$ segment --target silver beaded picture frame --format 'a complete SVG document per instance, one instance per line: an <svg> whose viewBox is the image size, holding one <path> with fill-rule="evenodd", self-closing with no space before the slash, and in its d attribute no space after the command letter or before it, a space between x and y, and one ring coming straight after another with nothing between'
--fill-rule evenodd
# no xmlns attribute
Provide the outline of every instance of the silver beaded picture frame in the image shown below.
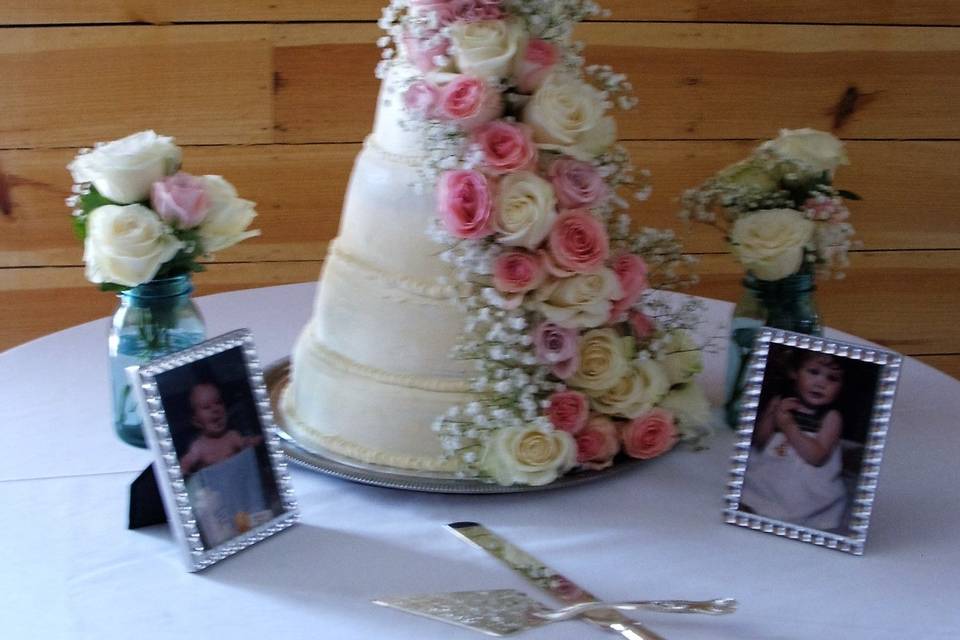
<svg viewBox="0 0 960 640"><path fill-rule="evenodd" d="M156 458L153 467L167 517L189 571L200 571L294 525L300 518L262 371L251 333L243 328L158 359L143 366L127 368L127 374L138 397L145 436Z"/></svg>
<svg viewBox="0 0 960 640"><path fill-rule="evenodd" d="M746 382L738 414L737 439L731 465L724 515L726 523L856 555L863 555L878 482L878 476L894 404L902 361L901 355L872 347L764 327L758 332L745 375ZM818 447L810 447L797 434L816 439ZM839 432L833 448L819 445Z"/></svg>

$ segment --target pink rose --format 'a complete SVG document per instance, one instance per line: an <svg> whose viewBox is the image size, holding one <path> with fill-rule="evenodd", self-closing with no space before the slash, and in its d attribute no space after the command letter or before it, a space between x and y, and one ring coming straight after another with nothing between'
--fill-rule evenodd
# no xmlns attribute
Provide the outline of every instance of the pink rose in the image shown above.
<svg viewBox="0 0 960 640"><path fill-rule="evenodd" d="M623 320L627 311L639 300L641 295L648 287L647 273L648 271L646 263L642 257L634 254L624 253L615 258L611 266L612 270L616 273L625 297L614 302L611 309L610 321L619 322Z"/></svg>
<svg viewBox="0 0 960 640"><path fill-rule="evenodd" d="M202 180L187 173L180 172L153 183L151 190L151 206L164 221L181 229L188 229L198 226L204 219L209 209L209 199Z"/></svg>
<svg viewBox="0 0 960 640"><path fill-rule="evenodd" d="M554 161L549 169L549 176L554 187L558 201L562 208L572 209L581 208L590 208L600 204L610 196L610 188L594 166L588 163L567 157Z"/></svg>
<svg viewBox="0 0 960 640"><path fill-rule="evenodd" d="M436 16L437 26L444 26L454 21L457 16L457 7L464 0L410 0L411 13L416 16L421 17L429 17L430 13Z"/></svg>
<svg viewBox="0 0 960 640"><path fill-rule="evenodd" d="M589 414L589 400L585 395L576 391L569 390L554 393L549 400L550 404L546 414L550 421L556 429L575 435L586 426Z"/></svg>
<svg viewBox="0 0 960 640"><path fill-rule="evenodd" d="M408 111L415 114L421 118L428 119L434 117L436 108L440 97L440 89L431 83L423 80L419 80L410 85L404 94L403 99L405 107Z"/></svg>
<svg viewBox="0 0 960 640"><path fill-rule="evenodd" d="M567 328L562 327L552 322L545 322L536 327L533 334L533 339L537 358L541 363L552 365L554 374L561 379L569 378L576 372L579 366L579 335L577 329Z"/></svg>
<svg viewBox="0 0 960 640"><path fill-rule="evenodd" d="M557 47L543 39L532 39L528 43L524 53L518 57L515 67L514 74L518 81L518 88L523 93L533 93L538 89L559 61L559 51Z"/></svg>
<svg viewBox="0 0 960 640"><path fill-rule="evenodd" d="M485 166L492 174L502 174L530 168L535 163L537 156L537 148L533 141L531 128L526 125L497 120L484 125L475 132L474 140L480 147L483 153Z"/></svg>
<svg viewBox="0 0 960 640"><path fill-rule="evenodd" d="M572 274L596 272L602 268L609 255L609 242L607 233L601 221L585 210L574 210L562 213L558 216L548 237L549 252L554 266Z"/></svg>
<svg viewBox="0 0 960 640"><path fill-rule="evenodd" d="M668 451L678 442L678 435L673 414L666 410L657 408L623 426L621 437L624 449L629 456L640 459L649 459L659 456Z"/></svg>
<svg viewBox="0 0 960 640"><path fill-rule="evenodd" d="M812 220L827 221L835 223L843 222L849 218L849 211L841 199L835 197L833 198L822 195L818 195L807 199L802 205L802 209Z"/></svg>
<svg viewBox="0 0 960 640"><path fill-rule="evenodd" d="M611 466L614 458L620 450L620 442L618 430L613 421L603 416L595 416L589 420L583 429L574 435L577 446L577 462L583 467L594 470L598 470Z"/></svg>
<svg viewBox="0 0 960 640"><path fill-rule="evenodd" d="M648 338L654 334L656 327L653 321L641 311L633 310L628 313L628 321L631 327L633 334L636 339L641 340Z"/></svg>
<svg viewBox="0 0 960 640"><path fill-rule="evenodd" d="M448 231L456 237L464 239L478 239L493 233L492 216L492 195L486 178L477 171L460 170L446 172L441 176L438 187L438 207L441 220Z"/></svg>
<svg viewBox="0 0 960 640"><path fill-rule="evenodd" d="M494 286L501 293L508 294L506 308L518 308L522 302L524 294L540 286L545 279L546 275L538 257L533 254L520 250L511 250L500 255L495 259L493 267Z"/></svg>
<svg viewBox="0 0 960 640"><path fill-rule="evenodd" d="M500 94L480 78L464 75L460 75L443 87L437 111L441 118L457 122L460 127L466 131L470 131L498 117L502 109Z"/></svg>
<svg viewBox="0 0 960 640"><path fill-rule="evenodd" d="M403 38L403 44L408 59L421 71L425 73L438 69L437 58L448 56L450 45L449 40L434 32L421 37L407 36Z"/></svg>
<svg viewBox="0 0 960 640"><path fill-rule="evenodd" d="M458 18L466 22L471 22L495 20L501 19L504 15L500 5L500 0L454 0L458 6L456 12Z"/></svg>

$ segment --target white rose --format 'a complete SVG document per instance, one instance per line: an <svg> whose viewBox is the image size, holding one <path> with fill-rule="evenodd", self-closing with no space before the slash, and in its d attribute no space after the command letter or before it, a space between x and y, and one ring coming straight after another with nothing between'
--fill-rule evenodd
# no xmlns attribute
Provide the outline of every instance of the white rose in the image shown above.
<svg viewBox="0 0 960 640"><path fill-rule="evenodd" d="M659 406L671 412L675 417L681 438L686 441L698 441L711 434L712 413L710 404L702 388L694 382L676 387L669 392L660 402Z"/></svg>
<svg viewBox="0 0 960 640"><path fill-rule="evenodd" d="M260 230L246 230L256 215L255 203L238 197L236 190L229 182L219 176L206 175L201 177L209 199L209 210L198 230L203 242L204 253L211 253L228 247L248 238L260 235Z"/></svg>
<svg viewBox="0 0 960 640"><path fill-rule="evenodd" d="M719 182L735 185L755 193L762 194L771 193L779 187L779 176L775 176L772 172L758 163L746 161L734 165L722 171L718 176Z"/></svg>
<svg viewBox="0 0 960 640"><path fill-rule="evenodd" d="M112 283L132 287L140 285L153 279L163 264L172 259L184 245L175 237L152 210L139 204L124 205L105 205L94 210L88 215L84 257L87 279L95 283Z"/></svg>
<svg viewBox="0 0 960 640"><path fill-rule="evenodd" d="M771 209L748 214L741 217L734 224L730 234L732 250L739 261L756 277L762 280L771 281L782 279L798 271L804 259L804 248L811 240L814 230L814 223L803 216L800 212L788 209Z"/></svg>
<svg viewBox="0 0 960 640"><path fill-rule="evenodd" d="M586 332L581 338L579 345L579 364L577 372L566 382L572 387L584 390L591 394L608 390L612 388L629 373L633 341L618 334L614 329L606 328Z"/></svg>
<svg viewBox="0 0 960 640"><path fill-rule="evenodd" d="M701 348L687 331L681 330L674 330L667 335L668 342L659 360L668 377L670 385L680 384L688 381L703 370L703 361Z"/></svg>
<svg viewBox="0 0 960 640"><path fill-rule="evenodd" d="M78 155L68 167L76 183L92 183L98 192L112 201L123 204L148 200L152 184L166 176L174 174L180 165L182 152L173 142L172 138L158 135L153 131L143 131L109 143L98 146L90 152Z"/></svg>
<svg viewBox="0 0 960 640"><path fill-rule="evenodd" d="M543 431L534 427L510 427L497 430L486 443L479 466L490 475L498 484L505 485L520 484L538 486L548 484L573 467L576 462L576 445L572 435L562 431Z"/></svg>
<svg viewBox="0 0 960 640"><path fill-rule="evenodd" d="M766 143L766 147L785 159L802 163L811 168L814 173L819 174L825 172L832 173L840 165L849 164L843 143L834 136L825 132L805 128L796 130L781 129L779 137Z"/></svg>
<svg viewBox="0 0 960 640"><path fill-rule="evenodd" d="M632 369L612 388L591 398L593 408L603 414L633 419L650 411L664 396L669 391L670 385L666 372L662 366L653 360L648 360L640 363Z"/></svg>
<svg viewBox="0 0 960 640"><path fill-rule="evenodd" d="M605 116L607 105L600 91L581 80L560 74L552 74L531 98L524 111L523 120L533 128L535 141L544 148L558 150L583 160L589 160L605 151L616 140L616 125L612 117Z"/></svg>
<svg viewBox="0 0 960 640"><path fill-rule="evenodd" d="M547 319L565 328L593 328L604 324L609 317L613 300L618 300L623 297L623 290L615 273L606 267L596 273L588 274L580 274L567 278L552 280L535 290L532 300L535 307L545 315Z"/></svg>
<svg viewBox="0 0 960 640"><path fill-rule="evenodd" d="M532 172L518 172L506 176L501 182L498 189L498 203L496 215L496 228L502 235L498 240L503 244L510 246L521 246L531 250L536 249L549 233L556 218L556 197L552 185Z"/></svg>
<svg viewBox="0 0 960 640"><path fill-rule="evenodd" d="M484 79L509 77L525 33L518 22L503 20L490 20L492 21L458 22L450 27L450 36L454 58L457 66L462 73L476 76Z"/></svg>

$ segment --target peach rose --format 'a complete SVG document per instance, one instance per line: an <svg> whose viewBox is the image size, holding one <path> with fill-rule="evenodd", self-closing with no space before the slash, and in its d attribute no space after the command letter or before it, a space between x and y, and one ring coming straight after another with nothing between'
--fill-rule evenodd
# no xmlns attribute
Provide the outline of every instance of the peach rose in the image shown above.
<svg viewBox="0 0 960 640"><path fill-rule="evenodd" d="M562 213L558 216L548 237L549 254L555 266L571 275L578 273L594 273L601 269L609 255L609 241L606 230L600 220L585 210L575 210Z"/></svg>
<svg viewBox="0 0 960 640"><path fill-rule="evenodd" d="M492 215L492 197L487 179L480 172L465 170L445 172L440 179L438 189L438 207L442 222L448 231L456 237L464 239L476 239L485 237L493 232L491 221Z"/></svg>
<svg viewBox="0 0 960 640"><path fill-rule="evenodd" d="M484 124L498 117L502 109L500 94L491 87L483 80L473 76L461 75L456 77L442 88L437 109L438 116L446 120L453 121L465 131L471 131Z"/></svg>
<svg viewBox="0 0 960 640"><path fill-rule="evenodd" d="M553 393L549 400L550 404L546 414L550 421L556 429L575 435L586 426L589 413L589 400L584 394L570 390Z"/></svg>
<svg viewBox="0 0 960 640"><path fill-rule="evenodd" d="M618 429L611 419L601 416L595 416L589 420L583 429L574 435L577 447L577 461L581 467L594 470L602 469L612 465L613 459L620 450L620 443Z"/></svg>
<svg viewBox="0 0 960 640"><path fill-rule="evenodd" d="M649 459L657 457L670 450L678 440L678 434L675 424L674 416L669 411L659 408L654 409L624 426L621 431L621 438L624 450L631 457L641 459Z"/></svg>
<svg viewBox="0 0 960 640"><path fill-rule="evenodd" d="M517 124L497 120L484 125L475 132L474 139L482 151L484 160L484 167L491 173L498 175L531 168L537 160L537 150L532 138L532 131L527 125Z"/></svg>
<svg viewBox="0 0 960 640"><path fill-rule="evenodd" d="M546 274L537 256L522 250L511 250L500 255L494 260L493 269L493 279L495 288L501 293L505 295L505 308L512 309L518 308L522 303L525 294L541 285L546 278Z"/></svg>

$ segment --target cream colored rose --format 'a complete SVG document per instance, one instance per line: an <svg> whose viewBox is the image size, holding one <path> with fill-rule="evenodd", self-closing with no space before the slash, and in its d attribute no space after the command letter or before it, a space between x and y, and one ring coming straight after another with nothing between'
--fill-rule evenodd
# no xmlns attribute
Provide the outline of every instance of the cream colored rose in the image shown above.
<svg viewBox="0 0 960 640"><path fill-rule="evenodd" d="M490 20L492 21L458 22L450 27L450 35L454 59L461 73L476 76L483 79L502 78L509 76L524 39L524 32L519 22L504 20Z"/></svg>
<svg viewBox="0 0 960 640"><path fill-rule="evenodd" d="M138 204L124 205L105 205L94 210L88 215L84 257L87 279L95 283L112 283L132 287L140 285L153 279L163 264L172 259L183 246L182 242L175 237L152 210Z"/></svg>
<svg viewBox="0 0 960 640"><path fill-rule="evenodd" d="M733 226L730 235L733 253L742 264L757 278L768 281L779 280L798 271L803 262L805 246L810 242L814 229L814 223L803 216L800 212L788 209L772 209L749 214L738 219Z"/></svg>
<svg viewBox="0 0 960 640"><path fill-rule="evenodd" d="M100 146L87 153L78 155L68 167L76 183L91 183L101 195L117 203L125 204L149 200L152 184L166 176L174 174L180 165L182 152L173 142L173 138L159 135L149 129Z"/></svg>
<svg viewBox="0 0 960 640"><path fill-rule="evenodd" d="M719 182L735 185L756 193L763 194L771 193L777 189L779 184L779 177L774 175L770 170L754 162L746 161L734 165L722 171L718 176Z"/></svg>
<svg viewBox="0 0 960 640"><path fill-rule="evenodd" d="M516 484L532 485L536 486L548 484L573 467L576 461L576 445L572 435L562 431L546 431L533 427L510 427L497 430L487 442L481 457L480 467L499 484L506 486Z"/></svg>
<svg viewBox="0 0 960 640"><path fill-rule="evenodd" d="M248 238L260 235L260 230L247 231L247 228L256 216L255 203L238 197L236 190L232 184L219 176L206 175L202 177L210 203L210 209L198 230L203 242L204 253L209 253L221 250Z"/></svg>
<svg viewBox="0 0 960 640"><path fill-rule="evenodd" d="M675 387L659 402L659 406L671 412L676 420L681 439L685 441L698 441L710 435L713 418L710 404L702 388L693 382Z"/></svg>
<svg viewBox="0 0 960 640"><path fill-rule="evenodd" d="M632 340L619 335L613 328L589 330L581 336L579 347L579 366L577 372L566 381L570 387L584 390L589 395L596 395L612 388L630 372L630 361L633 356Z"/></svg>
<svg viewBox="0 0 960 640"><path fill-rule="evenodd" d="M557 202L552 185L532 172L521 171L506 176L501 182L498 189L498 203L495 222L496 229L500 233L499 242L508 246L520 246L532 250L536 249L549 233L557 216L556 211Z"/></svg>
<svg viewBox="0 0 960 640"><path fill-rule="evenodd" d="M647 360L631 368L628 373L611 389L593 396L591 404L596 411L608 415L634 419L649 411L664 397L670 387L666 372L661 365L654 361Z"/></svg>
<svg viewBox="0 0 960 640"><path fill-rule="evenodd" d="M811 168L813 172L818 174L824 172L832 173L839 165L845 165L849 163L843 143L834 136L828 133L807 128L795 130L782 129L779 137L767 143L768 148L785 159L797 161Z"/></svg>
<svg viewBox="0 0 960 640"><path fill-rule="evenodd" d="M523 119L533 128L535 141L545 148L560 150L579 159L589 160L606 150L616 140L616 127L614 119L605 115L607 107L602 94L594 87L578 79L560 74L552 74L533 96L525 108Z"/></svg>
<svg viewBox="0 0 960 640"><path fill-rule="evenodd" d="M674 385L686 382L703 370L702 350L700 346L687 331L677 329L670 332L667 336L668 341L660 357L659 361L667 375L670 385Z"/></svg>
<svg viewBox="0 0 960 640"><path fill-rule="evenodd" d="M576 275L571 277L551 280L536 290L531 298L534 305L549 320L565 328L591 328L603 325L609 317L612 301L623 297L622 287L615 273L606 267L596 273Z"/></svg>

